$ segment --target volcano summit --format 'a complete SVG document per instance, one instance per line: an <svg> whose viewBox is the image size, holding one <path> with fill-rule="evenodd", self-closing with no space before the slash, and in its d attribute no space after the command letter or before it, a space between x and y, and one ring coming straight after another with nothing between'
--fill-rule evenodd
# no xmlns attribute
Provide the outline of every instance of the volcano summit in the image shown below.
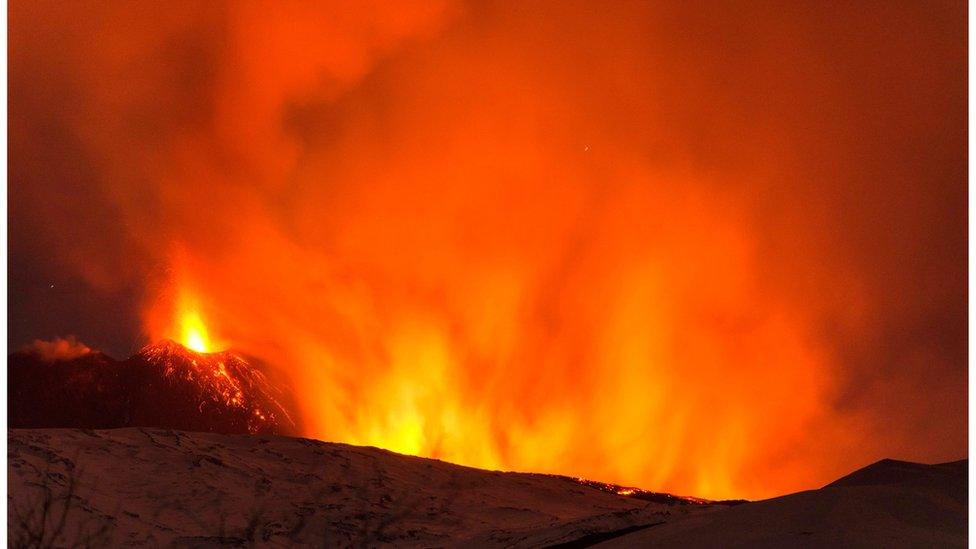
<svg viewBox="0 0 976 549"><path fill-rule="evenodd" d="M52 357L28 348L9 356L9 427L71 427L95 429L125 427L154 427L234 434L289 434L295 432L295 423L281 402L285 395L264 374L242 357L232 352L199 353L168 339L146 347L125 361L118 361L96 350L68 358Z"/></svg>

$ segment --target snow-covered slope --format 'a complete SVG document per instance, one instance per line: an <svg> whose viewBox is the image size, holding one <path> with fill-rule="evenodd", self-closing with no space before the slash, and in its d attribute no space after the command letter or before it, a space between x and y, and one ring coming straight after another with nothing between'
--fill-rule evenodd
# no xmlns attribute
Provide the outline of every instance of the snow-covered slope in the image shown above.
<svg viewBox="0 0 976 549"><path fill-rule="evenodd" d="M885 547L966 547L968 515L967 484L968 460L932 465L892 460L883 460L848 475L822 488L732 507L722 512L679 518L662 525L612 539L600 547L672 547L684 549L714 547L770 548L787 547Z"/></svg>
<svg viewBox="0 0 976 549"><path fill-rule="evenodd" d="M432 547L584 547L596 544L629 547L964 547L967 533L967 461L931 466L886 460L860 470L822 488L758 502L724 505L645 492L627 497L616 493L621 487L559 476L485 471L371 448L275 436L192 433L159 429L129 428L97 431L72 429L13 429L8 431L8 513L10 546L162 546L195 547L262 546L372 547L379 546ZM26 543L31 534L42 543Z"/></svg>
<svg viewBox="0 0 976 549"><path fill-rule="evenodd" d="M98 431L66 429L8 430L9 507L10 541L15 546L19 535L42 530L38 516L45 500L50 502L44 536L59 536L59 543L90 540L92 545L194 546L302 545L327 546L547 546L659 523L677 515L708 512L713 506L690 503L664 504L612 494L565 477L485 471L371 448L285 437L192 433L155 429L130 428ZM57 532L62 515L67 515L62 528Z"/></svg>

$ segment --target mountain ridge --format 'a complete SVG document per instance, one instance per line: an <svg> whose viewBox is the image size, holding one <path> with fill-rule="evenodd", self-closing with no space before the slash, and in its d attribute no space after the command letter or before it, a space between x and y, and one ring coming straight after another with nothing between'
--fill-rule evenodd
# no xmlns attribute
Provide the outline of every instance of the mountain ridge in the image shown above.
<svg viewBox="0 0 976 549"><path fill-rule="evenodd" d="M647 501L606 490L570 477L482 470L375 448L280 436L182 432L167 429L127 428L106 430L52 429L8 429L9 543L15 546L18 534L39 524L29 513L42 501L72 503L59 544L102 536L95 545L203 547L259 546L550 547L620 546L691 547L965 546L967 528L966 461L945 465L911 464L907 477L893 483L826 487L739 505ZM894 460L884 460L857 471L890 467ZM948 482L930 482L933 474Z"/></svg>
<svg viewBox="0 0 976 549"><path fill-rule="evenodd" d="M27 349L8 356L8 422L11 427L55 428L60 427L86 428L155 427L229 433L297 434L296 420L281 402L286 395L250 362L234 352L198 353L170 340L164 340L144 347L127 359L119 361L97 350L66 358L48 357Z"/></svg>

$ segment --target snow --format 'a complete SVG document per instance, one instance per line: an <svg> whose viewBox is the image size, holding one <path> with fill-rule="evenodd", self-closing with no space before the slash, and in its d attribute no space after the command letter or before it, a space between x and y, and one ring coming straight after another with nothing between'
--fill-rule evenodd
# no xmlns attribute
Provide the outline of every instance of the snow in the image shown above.
<svg viewBox="0 0 976 549"><path fill-rule="evenodd" d="M288 437L185 432L141 427L95 431L72 429L8 429L8 545L22 546L25 534L35 533L52 545L219 547L233 546L426 547L541 547L563 544L570 546L669 547L965 547L967 540L967 461L931 466L884 459L822 488L738 506L651 501L613 494L617 487L549 475L487 471L371 448ZM43 530L38 519L45 500L49 503Z"/></svg>
<svg viewBox="0 0 976 549"><path fill-rule="evenodd" d="M535 546L570 542L596 532L608 532L662 521L673 516L706 511L709 506L660 504L604 492L564 477L478 470L429 459L401 455L379 449L285 437L192 433L155 429L127 428L108 430L41 429L8 431L9 517L12 537L26 509L37 508L46 484L59 502L70 489L74 493L62 537L66 540L83 538L104 528L107 544L217 546L238 544L344 546Z"/></svg>

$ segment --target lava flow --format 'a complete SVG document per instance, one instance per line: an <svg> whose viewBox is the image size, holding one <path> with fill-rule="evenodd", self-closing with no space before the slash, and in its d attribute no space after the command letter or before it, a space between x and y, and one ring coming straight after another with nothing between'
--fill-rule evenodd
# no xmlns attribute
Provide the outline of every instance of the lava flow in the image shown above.
<svg viewBox="0 0 976 549"><path fill-rule="evenodd" d="M276 397L280 392L269 383L265 375L256 369L243 358L230 351L208 353L195 351L168 339L141 349L138 356L161 369L163 378L175 387L184 382L184 386L195 388L194 399L198 401L198 410L204 414L206 408L215 407L223 410L222 414L234 416L233 422L250 434L277 430L279 426L289 430L294 427L294 421Z"/></svg>
<svg viewBox="0 0 976 549"><path fill-rule="evenodd" d="M205 408L215 406L234 412L234 429L242 429L251 433L273 430L293 431L296 423L279 400L285 395L268 381L267 377L244 358L216 340L205 322L201 301L187 284L175 288L174 299L156 311L149 325L157 330L151 335L156 342L142 349L138 355L159 369L166 380L195 388L194 399L202 413Z"/></svg>
<svg viewBox="0 0 976 549"><path fill-rule="evenodd" d="M295 421L282 402L286 395L252 364L234 352L199 353L171 340L164 340L145 347L127 360L118 361L100 352L91 350L75 355L52 356L32 346L10 356L9 367L10 404L9 423L15 427L57 427L110 428L136 426L159 427L192 431L259 434L296 434Z"/></svg>

